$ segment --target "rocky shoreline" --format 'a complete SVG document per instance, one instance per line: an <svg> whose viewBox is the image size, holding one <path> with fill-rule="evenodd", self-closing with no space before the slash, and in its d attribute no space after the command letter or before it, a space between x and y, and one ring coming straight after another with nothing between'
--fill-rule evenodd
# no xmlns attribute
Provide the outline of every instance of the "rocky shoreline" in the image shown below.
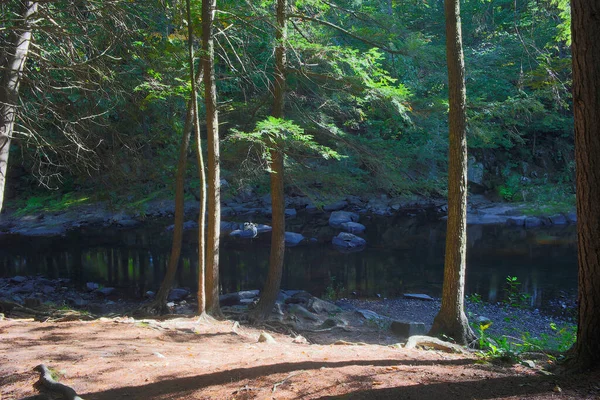
<svg viewBox="0 0 600 400"><path fill-rule="evenodd" d="M335 338L335 330L342 330L345 336L354 334L357 340L369 331L372 336L374 331L378 340L385 344L393 343L402 338L427 333L440 306L440 300L424 295L406 295L402 298L388 299L343 299L333 302L322 300L302 290L281 290L270 321L285 326L295 331L305 332L307 337L316 343L324 343ZM67 308L75 310L90 318L131 315L154 295L146 292L145 299L127 299L115 288L103 287L90 281L84 287L76 287L67 279L48 279L39 276L33 277L16 276L9 278L0 278L0 312L10 318L12 305L16 304L27 309L62 309ZM485 334L495 336L506 336L519 339L526 333L530 337L553 337L557 331L556 327L573 327L574 319L563 316L554 316L536 309L526 309L511 307L501 304L467 301L466 311L476 331L478 324L491 324ZM221 295L220 301L223 312L228 319L246 322L248 312L258 300L259 290L251 290ZM171 291L168 305L172 314L193 315L196 308L194 295L185 289L178 288ZM565 307L575 307L575 302L571 300Z"/></svg>
<svg viewBox="0 0 600 400"><path fill-rule="evenodd" d="M111 209L107 203L99 203L75 206L65 211L21 213L17 210L4 212L0 217L0 234L31 236L48 236L65 235L68 231L86 227L119 227L124 229L137 227L156 220L172 218L174 213L174 200L156 200L145 204L142 210L132 211ZM447 206L445 201L418 197L410 198L390 198L385 195L368 197L348 196L338 201L317 207L312 200L304 196L286 196L286 218L291 219L299 213L320 214L327 216L337 212L357 214L348 220L330 224L344 230L351 235L361 234L363 228L358 223L359 216L394 216L401 215L409 218L420 217L429 220L438 220L446 218ZM527 205L523 204L494 202L480 195L473 195L469 197L468 214L468 223L475 225L497 224L530 228L544 226L576 224L577 218L574 211L543 216L531 216L526 213ZM271 215L271 202L269 194L260 198L247 195L239 195L222 201L222 229L225 235L237 230L244 231L243 222L255 219L269 219ZM188 201L185 208L186 221L185 229L197 228L196 220L199 208L197 203ZM360 247L363 243L350 243L354 238L340 237L338 243L349 248ZM289 242L298 242L303 239L290 235ZM268 231L269 227L263 224L263 230Z"/></svg>

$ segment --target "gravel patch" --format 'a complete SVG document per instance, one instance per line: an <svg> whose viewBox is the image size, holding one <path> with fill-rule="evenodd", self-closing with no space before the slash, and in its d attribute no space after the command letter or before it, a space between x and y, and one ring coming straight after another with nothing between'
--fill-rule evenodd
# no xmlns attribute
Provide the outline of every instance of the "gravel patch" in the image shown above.
<svg viewBox="0 0 600 400"><path fill-rule="evenodd" d="M551 327L552 322L560 328L564 326L573 326L575 321L568 319L546 315L536 309L522 309L507 306L503 304L477 303L466 302L466 311L471 324L476 326L478 320L488 320L493 322L485 332L490 336L507 336L520 339L526 332L532 337L540 337L545 334L551 336L556 333ZM421 322L425 324L427 331L431 328L432 323L440 308L440 298L432 301L427 301L398 298L396 299L370 300L344 299L339 300L336 304L343 308L367 309L395 320L406 322Z"/></svg>

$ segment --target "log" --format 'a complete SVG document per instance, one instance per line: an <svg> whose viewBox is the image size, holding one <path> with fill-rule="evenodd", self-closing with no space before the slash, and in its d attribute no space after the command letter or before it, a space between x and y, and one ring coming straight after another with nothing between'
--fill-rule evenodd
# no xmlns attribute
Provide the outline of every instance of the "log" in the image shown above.
<svg viewBox="0 0 600 400"><path fill-rule="evenodd" d="M51 372L45 364L40 364L34 368L34 372L35 371L40 373L40 379L36 382L35 387L42 390L52 392L61 395L64 399L69 400L84 400L80 397L79 397L74 389L66 385L62 384L58 382L52 377Z"/></svg>

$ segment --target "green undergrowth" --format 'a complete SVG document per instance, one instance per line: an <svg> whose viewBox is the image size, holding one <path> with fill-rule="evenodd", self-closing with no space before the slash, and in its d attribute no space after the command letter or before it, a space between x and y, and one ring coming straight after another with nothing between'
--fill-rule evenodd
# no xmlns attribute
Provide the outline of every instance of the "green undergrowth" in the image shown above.
<svg viewBox="0 0 600 400"><path fill-rule="evenodd" d="M74 207L93 202L93 198L89 194L73 192L68 193L52 192L48 194L41 193L30 196L25 200L16 202L16 206L17 210L15 214L19 216L39 212L54 212L65 211Z"/></svg>

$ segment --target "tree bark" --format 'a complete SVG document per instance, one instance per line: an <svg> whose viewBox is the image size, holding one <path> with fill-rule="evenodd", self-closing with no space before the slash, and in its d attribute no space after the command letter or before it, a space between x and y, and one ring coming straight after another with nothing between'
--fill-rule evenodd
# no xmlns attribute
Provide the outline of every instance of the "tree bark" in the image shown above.
<svg viewBox="0 0 600 400"><path fill-rule="evenodd" d="M446 40L449 88L449 156L448 187L448 213L445 258L444 278L441 309L434 320L430 335L445 334L461 344L467 344L476 338L469 325L464 310L464 295L466 260L466 217L467 195L467 152L466 129L466 97L465 74L460 15L459 0L445 0Z"/></svg>
<svg viewBox="0 0 600 400"><path fill-rule="evenodd" d="M572 0L572 52L573 74L573 99L575 130L576 176L577 189L579 286L578 299L579 308L577 340L575 346L575 365L577 369L600 368L600 183L600 1Z"/></svg>
<svg viewBox="0 0 600 400"><path fill-rule="evenodd" d="M275 304L280 289L285 251L285 210L284 187L284 155L275 142L271 144L271 168L270 184L272 207L272 233L268 275L258 303L250 316L251 322L258 323L268 318ZM276 8L277 22L275 58L276 56L274 91L274 100L272 116L278 118L284 118L284 98L286 83L286 60L287 14L287 0L277 0Z"/></svg>
<svg viewBox="0 0 600 400"><path fill-rule="evenodd" d="M216 0L202 0L202 24L203 28L202 43L203 52L202 57L202 63L206 72L204 76L204 93L206 112L207 146L208 164L208 219L206 249L206 307L208 312L215 317L221 317L219 302L219 251L220 229L220 157L217 100L214 67L213 22L216 8Z"/></svg>
<svg viewBox="0 0 600 400"><path fill-rule="evenodd" d="M6 65L2 65L4 72L0 85L0 212L2 211L6 181L11 140L17 113L17 105L19 94L19 88L28 54L30 45L32 38L32 27L31 23L32 17L37 11L38 3L30 1L21 1L21 19L14 29L12 41L12 47L6 56Z"/></svg>
<svg viewBox="0 0 600 400"><path fill-rule="evenodd" d="M205 314L206 308L206 294L205 290L206 280L206 271L205 267L206 257L205 226L206 202L206 176L201 144L201 140L199 120L199 116L197 96L198 91L197 82L194 76L194 49L193 44L194 38L193 21L191 13L191 4L190 0L186 0L186 4L188 31L188 48L192 93L192 114L194 131L197 143L196 150L197 161L200 180L200 202L198 221L198 265L197 300L198 306L197 310L199 315ZM204 75L210 74L212 71L207 70Z"/></svg>

